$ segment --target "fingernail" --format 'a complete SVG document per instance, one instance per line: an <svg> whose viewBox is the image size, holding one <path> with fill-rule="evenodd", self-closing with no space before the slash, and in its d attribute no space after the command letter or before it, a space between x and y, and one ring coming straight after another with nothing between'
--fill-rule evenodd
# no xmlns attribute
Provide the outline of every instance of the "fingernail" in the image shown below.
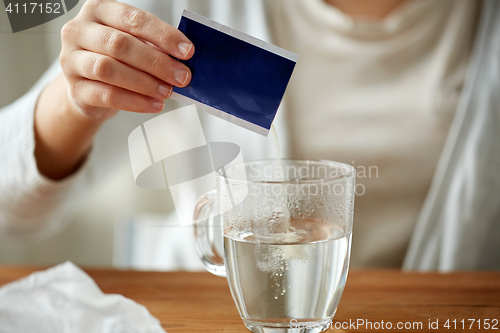
<svg viewBox="0 0 500 333"><path fill-rule="evenodd" d="M184 69L176 69L174 72L174 76L178 83L182 85L184 85L188 78L188 72Z"/></svg>
<svg viewBox="0 0 500 333"><path fill-rule="evenodd" d="M187 56L189 53L193 45L190 43L182 42L178 44L178 48L179 50L183 56Z"/></svg>
<svg viewBox="0 0 500 333"><path fill-rule="evenodd" d="M162 101L155 101L153 104L153 108L156 110L161 111L163 108L164 102Z"/></svg>
<svg viewBox="0 0 500 333"><path fill-rule="evenodd" d="M168 97L170 93L170 88L168 86L164 85L160 85L158 89L159 94L165 97Z"/></svg>

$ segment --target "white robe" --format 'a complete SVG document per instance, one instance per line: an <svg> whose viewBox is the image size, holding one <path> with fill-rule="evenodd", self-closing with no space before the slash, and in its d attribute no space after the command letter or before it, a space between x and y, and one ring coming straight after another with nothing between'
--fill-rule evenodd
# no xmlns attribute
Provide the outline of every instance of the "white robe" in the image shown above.
<svg viewBox="0 0 500 333"><path fill-rule="evenodd" d="M496 238L500 237L499 218L500 175L496 167L499 161L500 137L497 130L500 103L494 92L499 92L500 36L500 5L492 0L485 2L470 68L460 105L431 190L421 215L405 264L406 269L434 270L498 268L500 251ZM61 71L56 63L27 95L0 111L0 155L2 163L0 170L0 235L6 237L14 235L32 235L39 238L52 233L64 225L67 216L77 203L79 195L108 175L118 163L128 163L126 138L133 128L146 121L148 117L123 112L105 124L96 137L94 148L85 165L73 176L60 182L53 182L39 174L34 158L33 111L42 88ZM129 1L129 3L155 13L171 13L170 17L161 17L175 26L182 10L187 8L265 40L270 40L267 17L265 9L267 2L259 0L234 1L226 0L208 1ZM231 141L240 145L247 159L271 157L269 142L256 134L245 131L221 120L202 114L202 121L208 141ZM284 112L280 111L277 121L282 142L287 142ZM168 103L167 109L172 109L177 106Z"/></svg>
<svg viewBox="0 0 500 333"><path fill-rule="evenodd" d="M410 270L481 270L500 269L500 27L500 2L493 0L483 2L481 17L465 83L460 102L431 187L420 215L403 267Z"/></svg>

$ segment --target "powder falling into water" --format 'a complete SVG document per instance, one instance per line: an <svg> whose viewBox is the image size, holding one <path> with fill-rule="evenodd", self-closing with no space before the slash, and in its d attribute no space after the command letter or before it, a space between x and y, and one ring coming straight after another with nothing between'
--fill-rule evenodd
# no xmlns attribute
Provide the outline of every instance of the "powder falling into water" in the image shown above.
<svg viewBox="0 0 500 333"><path fill-rule="evenodd" d="M282 226L284 232L276 233L262 237L264 235L259 235L256 239L258 244L255 249L255 255L258 267L261 271L275 274L279 273L283 273L289 260L303 260L307 259L307 253L301 251L301 247L297 245L291 246L286 246L286 244L296 243L302 239L302 235L298 233L291 224L291 216L286 201L286 191L282 191L282 193L278 199L278 204L274 207L273 216ZM271 130L273 138L275 161L275 167L276 171L272 180L280 182L285 181L284 170L279 142L277 132L275 127L271 124ZM284 244L282 245L272 245L275 244Z"/></svg>

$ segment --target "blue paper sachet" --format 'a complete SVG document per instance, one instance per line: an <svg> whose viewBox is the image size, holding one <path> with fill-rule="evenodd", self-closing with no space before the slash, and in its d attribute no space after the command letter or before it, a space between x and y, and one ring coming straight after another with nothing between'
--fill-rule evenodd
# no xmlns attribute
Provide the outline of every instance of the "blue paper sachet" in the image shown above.
<svg viewBox="0 0 500 333"><path fill-rule="evenodd" d="M181 61L192 70L192 79L189 85L184 88L174 87L172 98L184 104L195 104L199 109L253 131L266 136L275 117L298 58L298 55L253 37L220 24L195 13L184 10L179 27L195 46L195 52L193 57L186 61Z"/></svg>

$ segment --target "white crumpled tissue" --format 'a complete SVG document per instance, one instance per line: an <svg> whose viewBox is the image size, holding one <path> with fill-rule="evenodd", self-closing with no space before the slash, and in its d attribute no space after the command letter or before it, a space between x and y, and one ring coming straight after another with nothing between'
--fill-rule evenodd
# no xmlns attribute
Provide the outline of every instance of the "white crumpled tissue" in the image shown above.
<svg viewBox="0 0 500 333"><path fill-rule="evenodd" d="M0 333L57 333L61 332L68 333L165 333L158 320L150 314L145 307L120 295L104 294L89 275L69 261L42 272L36 272L27 277L8 284L0 288Z"/></svg>

